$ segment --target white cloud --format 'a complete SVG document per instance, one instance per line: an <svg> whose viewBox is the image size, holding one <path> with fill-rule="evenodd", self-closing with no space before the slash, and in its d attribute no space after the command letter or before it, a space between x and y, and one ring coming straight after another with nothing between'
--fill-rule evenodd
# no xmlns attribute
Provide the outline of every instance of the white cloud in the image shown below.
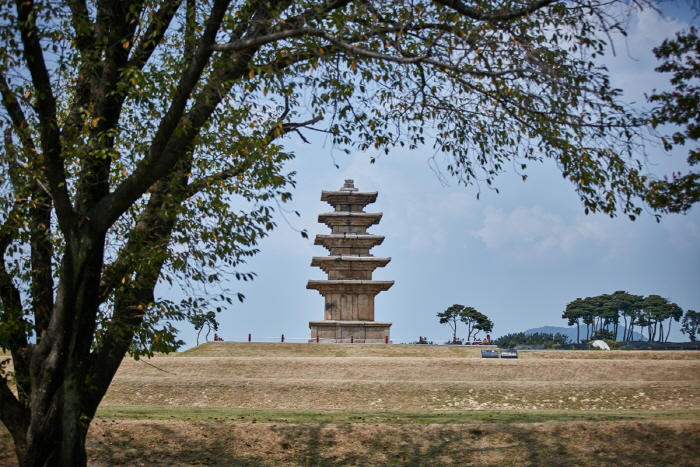
<svg viewBox="0 0 700 467"><path fill-rule="evenodd" d="M656 12L648 8L640 12L632 13L628 20L626 37L616 36L613 41L616 56L610 50L603 61L610 71L611 82L613 86L624 90L624 97L627 102L635 102L637 106L647 106L644 94L649 94L655 89L663 89L669 87L669 76L655 71L660 62L655 58L652 50L660 45L666 39L674 37L676 32L687 29L690 25L677 19L663 18Z"/></svg>
<svg viewBox="0 0 700 467"><path fill-rule="evenodd" d="M377 205L386 212L380 225L372 228L373 232L387 236L387 239L401 239L402 247L410 250L436 254L445 254L450 248L450 244L454 239L455 232L464 230L462 226L469 216L475 201L474 192L463 187L452 187L442 186L436 176L429 172L427 161L415 152L406 151L382 158L375 164L368 164L370 155L366 153L356 153L352 162L343 173L346 177L355 179L355 186L364 191L377 190L379 194Z"/></svg>
<svg viewBox="0 0 700 467"><path fill-rule="evenodd" d="M481 239L488 249L497 251L498 256L505 257L521 262L528 262L542 260L550 262L578 256L590 248L602 248L613 239L610 230L610 224L594 217L575 217L568 223L561 215L545 211L541 206L528 207L524 206L517 207L509 211L489 206L483 210L483 227L479 230L470 232L472 236Z"/></svg>

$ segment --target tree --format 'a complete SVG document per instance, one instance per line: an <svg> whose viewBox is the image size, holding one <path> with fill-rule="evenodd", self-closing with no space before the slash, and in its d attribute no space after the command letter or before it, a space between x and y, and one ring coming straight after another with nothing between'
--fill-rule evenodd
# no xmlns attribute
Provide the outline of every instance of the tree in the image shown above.
<svg viewBox="0 0 700 467"><path fill-rule="evenodd" d="M493 322L487 317L472 307L464 307L460 313L460 319L467 327L467 341L475 340L477 335L481 331L488 333L492 332L493 328Z"/></svg>
<svg viewBox="0 0 700 467"><path fill-rule="evenodd" d="M656 341L661 342L666 341L670 332L672 320L679 321L683 315L683 310L676 304L669 301L669 300L658 295L650 295L643 300L642 305L642 309L638 318L638 323L647 328L648 338L650 342ZM668 319L668 328L664 336L664 328L663 323Z"/></svg>
<svg viewBox="0 0 700 467"><path fill-rule="evenodd" d="M610 331L610 326L613 325L614 333L616 335L619 322L619 316L618 309L614 307L611 300L611 296L607 294L604 294L599 296L587 298L593 311L592 314L594 321L593 332L604 330Z"/></svg>
<svg viewBox="0 0 700 467"><path fill-rule="evenodd" d="M590 341L598 340L616 341L616 336L613 332L606 329L597 329L592 335Z"/></svg>
<svg viewBox="0 0 700 467"><path fill-rule="evenodd" d="M618 335L618 326L621 315L624 319L625 331L622 340L632 340L635 326L640 326L647 329L649 341L659 340L659 342L667 340L670 333L672 320L679 321L683 313L682 309L676 304L658 295L651 295L647 297L632 295L623 291L618 291L610 295L606 294L582 299L578 298L568 304L562 318L567 319L569 326L577 325L577 341L580 340L579 326L581 321L587 326L586 340L590 340L592 336L599 335L602 330L608 332L616 339ZM668 320L668 327L664 330L664 324Z"/></svg>
<svg viewBox="0 0 700 467"><path fill-rule="evenodd" d="M576 342L579 343L580 341L580 322L584 314L582 299L578 298L568 304L567 304L566 308L562 315L562 319L568 319L568 326L572 326L575 324L577 327L577 337Z"/></svg>
<svg viewBox="0 0 700 467"><path fill-rule="evenodd" d="M457 326L459 320L467 326L467 341L471 341L473 336L474 340L479 332L491 333L494 325L492 321L472 307L455 304L450 307L443 312L436 314L440 319L440 323L449 325L453 332L453 342L457 342Z"/></svg>
<svg viewBox="0 0 700 467"><path fill-rule="evenodd" d="M677 33L675 40L666 40L658 47L653 50L656 58L663 61L656 71L664 73L672 73L671 84L675 86L675 91L650 95L648 101L661 104L652 110L652 125L671 124L686 126L684 130L676 132L668 139L663 139L665 149L670 150L674 144L683 145L689 141L696 142L700 137L700 87L697 83L700 76L700 41L696 28L690 28L689 30ZM692 171L686 174L674 173L671 179L656 180L651 183L649 202L652 207L668 212L684 212L690 209L692 205L700 200L700 173ZM700 148L689 149L687 161L691 167L700 163Z"/></svg>
<svg viewBox="0 0 700 467"><path fill-rule="evenodd" d="M696 342L697 338L696 336L700 327L700 313L693 310L687 310L684 315L682 319L682 323L681 332L688 335L691 342Z"/></svg>
<svg viewBox="0 0 700 467"><path fill-rule="evenodd" d="M174 323L197 311L194 301L218 297L212 289L225 275L250 280L252 273L237 270L273 225L275 204L289 200L293 174L283 173L284 162L293 156L280 146L280 138L321 123L334 144L388 152L392 147L434 141L436 152L450 155L444 168L464 184L491 183L508 166L552 159L580 194L585 210L638 216L648 189L641 162L627 158L637 148L640 120L617 101L621 91L611 88L605 70L592 61L605 50L607 33L620 28L605 0L460 1L242 0L2 0L0 13L0 87L4 144L0 162L0 347L11 352L14 374L0 374L0 419L12 435L21 466L85 466L85 437L95 412L125 354L141 356L178 347ZM179 304L157 297L154 291L160 280L186 289L191 299ZM218 299L228 301L234 295L224 288Z"/></svg>
<svg viewBox="0 0 700 467"><path fill-rule="evenodd" d="M633 340L634 326L635 322L643 301L643 296L632 295L624 291L617 291L610 295L610 303L612 308L616 309L620 316L622 317L624 325L624 335L622 336L622 340ZM618 334L616 330L615 335L617 339Z"/></svg>
<svg viewBox="0 0 700 467"><path fill-rule="evenodd" d="M477 320L477 324L474 327L475 332L474 336L475 340L479 332L482 332L486 334L493 332L494 324L489 318L482 314L481 313Z"/></svg>
<svg viewBox="0 0 700 467"><path fill-rule="evenodd" d="M218 331L218 322L216 319L216 314L212 311L205 312L201 311L198 313L194 313L190 315L189 320L194 326L194 329L198 331L196 339L196 345L199 345L199 338L201 333L206 325L207 331L205 338L208 342L208 337L212 329L215 331Z"/></svg>
<svg viewBox="0 0 700 467"><path fill-rule="evenodd" d="M596 328L596 317L599 322L604 312L604 307L605 303L602 297L587 297L583 299L578 298L568 304L562 316L563 319L567 319L570 326L576 323L577 327L577 342L580 342L580 322L586 325L586 339L589 339L591 332L595 332ZM591 331L591 325L593 328Z"/></svg>
<svg viewBox="0 0 700 467"><path fill-rule="evenodd" d="M462 305L455 304L450 307L442 312L437 313L437 317L439 317L440 324L447 324L452 329L453 333L453 337L452 342L455 342L457 339L457 324L460 319L460 315L464 308Z"/></svg>

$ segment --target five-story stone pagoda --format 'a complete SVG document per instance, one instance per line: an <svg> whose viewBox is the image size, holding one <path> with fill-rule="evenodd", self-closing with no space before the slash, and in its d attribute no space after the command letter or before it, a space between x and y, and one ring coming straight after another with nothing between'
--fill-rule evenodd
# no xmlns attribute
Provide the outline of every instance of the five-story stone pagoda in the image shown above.
<svg viewBox="0 0 700 467"><path fill-rule="evenodd" d="M365 343L372 342L388 342L391 323L374 321L374 298L379 292L388 290L395 281L372 281L372 272L378 267L384 267L392 259L388 257L375 257L369 253L371 248L382 243L385 237L367 233L368 227L379 223L383 213L364 213L364 207L376 201L377 192L358 192L352 180L345 180L344 186L338 191L322 191L321 201L328 202L336 211L318 215L319 222L327 225L333 232L328 235L316 235L315 244L324 246L331 254L323 257L313 257L311 265L319 267L328 274L328 280L310 280L306 288L318 290L325 300L324 321L313 321L309 323L312 341Z"/></svg>

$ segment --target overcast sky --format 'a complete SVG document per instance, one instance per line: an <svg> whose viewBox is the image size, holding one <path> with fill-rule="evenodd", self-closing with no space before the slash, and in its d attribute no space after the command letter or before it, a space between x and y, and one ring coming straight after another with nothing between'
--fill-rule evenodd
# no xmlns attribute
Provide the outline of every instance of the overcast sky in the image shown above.
<svg viewBox="0 0 700 467"><path fill-rule="evenodd" d="M293 135L285 144L298 155L287 169L297 171L293 202L285 207L299 212L302 216L287 215L292 227L278 217L278 228L260 244L261 253L248 261L248 269L258 274L252 284L233 281L226 287L246 294L245 303L235 303L218 316L223 337L266 337L309 338L308 322L323 319L324 298L316 291L306 289L307 280L327 278L320 269L310 267L311 257L327 255L325 248L313 245L313 236L330 232L326 226L317 222L318 214L332 209L320 200L321 190L338 190L346 179L354 179L359 191L378 191L378 200L365 211L384 213L381 222L369 231L386 237L384 243L371 251L375 256L391 256L392 262L374 272L374 280L395 280L395 285L375 298L376 320L393 322L391 337L396 340L417 340L420 335L441 343L451 336L450 328L440 325L435 315L455 303L474 307L496 323L492 337L542 326L567 326L561 315L568 301L622 290L641 295L660 294L686 309L700 310L700 207L696 207L687 215L668 215L658 224L649 212L633 223L625 217L611 219L604 215L586 215L577 194L551 161L528 167L525 183L513 171L496 179L500 194L484 189L477 201L477 187L464 188L448 178L450 186L444 186L430 168L431 145L415 151L397 150L370 165L371 152L355 152L347 157L307 131L308 145ZM647 11L630 19L628 41L616 41L617 56L607 58L614 86L624 89L626 101L644 103L643 93L667 87L668 76L653 72L658 63L650 50L688 24ZM658 175L684 168L685 150L672 157L661 155L650 162L650 170ZM180 323L180 337L190 346L195 345L195 333L189 325ZM670 340L687 341L675 322ZM310 239L303 239L296 230L307 229Z"/></svg>

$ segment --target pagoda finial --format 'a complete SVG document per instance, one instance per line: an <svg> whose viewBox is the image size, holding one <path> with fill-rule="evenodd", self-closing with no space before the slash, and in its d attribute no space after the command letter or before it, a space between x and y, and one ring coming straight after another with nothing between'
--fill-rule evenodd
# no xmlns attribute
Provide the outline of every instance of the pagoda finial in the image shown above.
<svg viewBox="0 0 700 467"><path fill-rule="evenodd" d="M354 180L352 179L345 179L345 182L343 186L340 190L341 191L358 191L358 189L354 187Z"/></svg>

